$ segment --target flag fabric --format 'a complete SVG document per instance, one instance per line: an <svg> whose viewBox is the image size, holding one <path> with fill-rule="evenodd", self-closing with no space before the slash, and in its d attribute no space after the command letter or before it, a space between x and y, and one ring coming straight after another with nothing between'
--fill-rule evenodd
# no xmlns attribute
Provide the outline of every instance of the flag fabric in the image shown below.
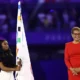
<svg viewBox="0 0 80 80"><path fill-rule="evenodd" d="M34 80L33 74L32 70L31 65L29 54L28 47L26 39L25 32L24 28L23 21L21 13L21 4L19 0L18 5L18 10L17 23L17 27L16 40L16 44L17 42L16 47L16 64L18 60L19 61L20 58L22 61L22 67L20 71L16 71L16 77L15 75L16 79L17 80Z"/></svg>

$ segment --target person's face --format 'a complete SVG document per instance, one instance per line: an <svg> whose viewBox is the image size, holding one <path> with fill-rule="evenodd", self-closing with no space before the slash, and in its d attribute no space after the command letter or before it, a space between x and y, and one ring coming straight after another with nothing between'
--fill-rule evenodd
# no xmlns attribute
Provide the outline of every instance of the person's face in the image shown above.
<svg viewBox="0 0 80 80"><path fill-rule="evenodd" d="M3 41L2 43L2 47L4 50L8 50L9 48L8 42L7 41Z"/></svg>
<svg viewBox="0 0 80 80"><path fill-rule="evenodd" d="M74 30L74 33L73 31L72 36L75 41L79 41L80 39L80 31L76 30Z"/></svg>

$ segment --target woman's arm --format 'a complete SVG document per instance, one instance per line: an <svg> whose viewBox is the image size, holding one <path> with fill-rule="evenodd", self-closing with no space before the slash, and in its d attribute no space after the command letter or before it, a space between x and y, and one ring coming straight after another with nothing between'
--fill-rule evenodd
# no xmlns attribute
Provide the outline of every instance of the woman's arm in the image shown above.
<svg viewBox="0 0 80 80"><path fill-rule="evenodd" d="M64 56L64 60L66 65L68 69L72 68L72 67L69 60L69 56L68 49L68 45L66 43L65 47Z"/></svg>
<svg viewBox="0 0 80 80"><path fill-rule="evenodd" d="M8 72L13 71L20 71L20 68L22 67L18 66L14 67L16 68L9 68L4 66L2 62L0 62L0 68L4 71Z"/></svg>

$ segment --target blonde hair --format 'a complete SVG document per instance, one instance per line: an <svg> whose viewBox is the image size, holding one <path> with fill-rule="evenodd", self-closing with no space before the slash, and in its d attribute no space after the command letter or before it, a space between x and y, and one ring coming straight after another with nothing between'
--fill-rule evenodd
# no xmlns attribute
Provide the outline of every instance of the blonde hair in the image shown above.
<svg viewBox="0 0 80 80"><path fill-rule="evenodd" d="M78 27L73 27L71 31L72 35L74 31L80 31L80 28Z"/></svg>

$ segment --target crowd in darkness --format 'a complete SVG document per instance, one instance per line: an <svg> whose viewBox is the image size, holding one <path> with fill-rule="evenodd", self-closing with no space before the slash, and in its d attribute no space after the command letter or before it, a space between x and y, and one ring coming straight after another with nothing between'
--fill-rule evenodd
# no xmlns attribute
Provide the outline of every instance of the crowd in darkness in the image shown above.
<svg viewBox="0 0 80 80"><path fill-rule="evenodd" d="M64 8L64 7L61 9L62 8L58 9L57 8L55 9L51 8L49 9L45 8L44 9L42 8L38 8L40 9L36 10L35 14L32 13L34 12L32 7L31 9L25 8L25 6L23 6L22 9L23 9L22 12L24 23L25 29L28 31L48 31L59 30L61 29L66 30L71 28L75 26L79 26L80 28L80 22L79 7L78 9L76 8ZM0 9L0 32L3 34L7 33L11 31L11 32L14 31L14 32L16 31L17 17L17 6L15 7L10 8L12 9L6 9L6 12L5 9L3 8L4 10ZM10 6L6 7L9 8L9 7Z"/></svg>
<svg viewBox="0 0 80 80"><path fill-rule="evenodd" d="M61 29L65 30L66 29L70 29L75 26L80 26L80 20L79 11L78 11L74 8L70 9L68 9L58 10L60 11L56 10L51 10L53 9L44 12L40 12L34 17L32 21L30 21L30 26L29 29L31 27L32 29L32 26L35 31L36 29L42 31L47 31L45 30L49 31L50 29L50 31L54 29L57 30Z"/></svg>

